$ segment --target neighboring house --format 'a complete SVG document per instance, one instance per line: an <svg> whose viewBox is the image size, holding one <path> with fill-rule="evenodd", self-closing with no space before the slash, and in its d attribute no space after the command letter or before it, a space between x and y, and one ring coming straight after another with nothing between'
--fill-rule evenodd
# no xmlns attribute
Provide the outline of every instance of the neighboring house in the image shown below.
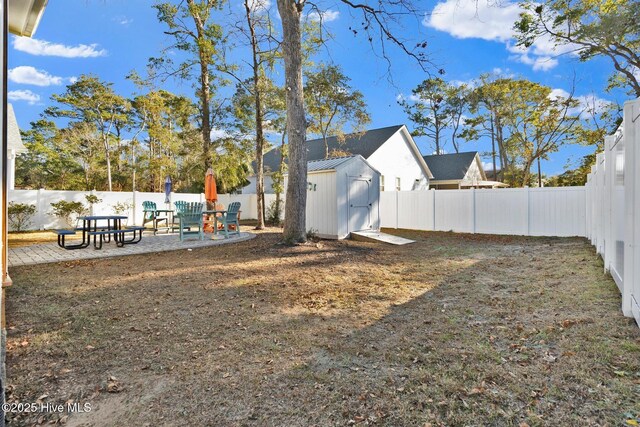
<svg viewBox="0 0 640 427"><path fill-rule="evenodd" d="M460 153L424 156L424 159L434 176L430 183L431 189L450 189L473 188L489 188L506 187L506 184L496 181L488 180L477 151Z"/></svg>
<svg viewBox="0 0 640 427"><path fill-rule="evenodd" d="M7 182L8 190L13 190L15 186L15 163L17 155L27 152L27 150L22 141L19 128L13 108L11 104L7 104Z"/></svg>
<svg viewBox="0 0 640 427"><path fill-rule="evenodd" d="M405 125L397 125L353 134L345 135L343 142L334 136L327 138L330 153L334 150L352 155L360 155L375 169L380 172L380 191L401 191L424 190L429 189L429 181L433 176ZM265 185L265 193L273 193L271 172L279 170L281 157L280 148L275 148L264 155ZM321 138L307 141L307 160L311 161L325 159L325 141ZM252 175L249 179L250 184L242 189L242 193L253 195L256 191L256 176Z"/></svg>

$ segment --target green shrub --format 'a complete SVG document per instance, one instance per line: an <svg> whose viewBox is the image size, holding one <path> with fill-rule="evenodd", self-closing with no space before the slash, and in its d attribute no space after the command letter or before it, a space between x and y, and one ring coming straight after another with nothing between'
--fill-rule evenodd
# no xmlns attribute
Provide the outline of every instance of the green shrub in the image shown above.
<svg viewBox="0 0 640 427"><path fill-rule="evenodd" d="M129 201L125 201L127 202L118 202L113 205L112 206L113 213L116 215L128 214L133 207L133 202Z"/></svg>
<svg viewBox="0 0 640 427"><path fill-rule="evenodd" d="M98 198L96 195L90 194L85 195L85 197L88 204L91 206L98 203L102 202L102 199Z"/></svg>
<svg viewBox="0 0 640 427"><path fill-rule="evenodd" d="M20 203L10 202L8 206L8 220L11 227L16 231L22 231L30 225L32 216L36 213L36 209L35 205Z"/></svg>
<svg viewBox="0 0 640 427"><path fill-rule="evenodd" d="M60 202L51 203L52 209L53 207L52 213L58 218L63 220L68 226L72 227L78 217L84 214L88 211L82 202L77 202L61 200Z"/></svg>
<svg viewBox="0 0 640 427"><path fill-rule="evenodd" d="M270 204L266 211L266 220L267 224L274 226L280 226L281 222L282 212L282 202L277 199Z"/></svg>

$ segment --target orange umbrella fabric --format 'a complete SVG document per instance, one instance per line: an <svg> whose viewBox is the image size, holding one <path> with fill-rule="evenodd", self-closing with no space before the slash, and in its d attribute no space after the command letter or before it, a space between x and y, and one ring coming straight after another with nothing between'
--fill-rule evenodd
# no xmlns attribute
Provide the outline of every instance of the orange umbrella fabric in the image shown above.
<svg viewBox="0 0 640 427"><path fill-rule="evenodd" d="M209 168L206 174L205 179L205 199L210 202L213 202L218 200L217 190L216 183L212 168Z"/></svg>

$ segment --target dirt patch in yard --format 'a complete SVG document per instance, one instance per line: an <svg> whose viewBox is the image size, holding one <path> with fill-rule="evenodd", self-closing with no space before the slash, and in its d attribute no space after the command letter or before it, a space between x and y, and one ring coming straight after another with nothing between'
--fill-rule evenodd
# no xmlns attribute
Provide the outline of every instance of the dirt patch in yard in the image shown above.
<svg viewBox="0 0 640 427"><path fill-rule="evenodd" d="M11 272L15 285L7 291L9 402L89 403L90 413L9 414L12 426L57 421L73 425L131 425L302 426L359 425L411 426L446 425L621 425L640 416L640 328L619 313L620 297L614 282L603 274L601 263L585 239L528 238L393 231L418 242L400 247L366 242L328 241L293 247L282 246L273 229L250 241L232 245L166 253L15 268Z"/></svg>

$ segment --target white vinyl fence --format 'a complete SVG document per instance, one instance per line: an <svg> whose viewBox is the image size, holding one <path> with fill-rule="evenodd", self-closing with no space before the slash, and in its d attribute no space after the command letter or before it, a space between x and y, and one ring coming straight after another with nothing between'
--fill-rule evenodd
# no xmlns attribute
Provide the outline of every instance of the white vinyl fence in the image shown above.
<svg viewBox="0 0 640 427"><path fill-rule="evenodd" d="M464 190L440 190L393 192L382 192L380 202L380 215L382 227L433 231L448 231L472 233L536 236L586 236L586 193L584 187L561 187L557 188L474 189Z"/></svg>
<svg viewBox="0 0 640 427"><path fill-rule="evenodd" d="M587 191L587 236L603 259L605 271L610 272L622 295L622 311L626 316L634 317L640 325L640 246L640 180L640 104L640 99L624 103L624 119L622 124L614 135L605 138L604 152L597 155L596 164L591 170L586 187Z"/></svg>
<svg viewBox="0 0 640 427"><path fill-rule="evenodd" d="M9 202L24 203L34 205L37 213L32 217L28 230L39 230L61 228L68 227L53 214L51 204L61 200L81 202L87 206L86 195L92 194L97 196L102 201L94 205L90 213L94 215L109 215L114 214L114 206L119 203L125 203L132 207L122 214L129 216L128 223L141 225L143 216L142 207L142 201L154 201L160 209L166 208L164 193L134 192L83 191L68 191L42 190L10 190L9 195ZM219 202L226 206L230 203L236 201L241 202L241 219L257 219L257 199L255 194L219 194ZM204 194L184 193L171 193L171 201L205 202ZM275 198L274 194L265 194L265 202L267 207ZM172 202L168 207L173 208Z"/></svg>

